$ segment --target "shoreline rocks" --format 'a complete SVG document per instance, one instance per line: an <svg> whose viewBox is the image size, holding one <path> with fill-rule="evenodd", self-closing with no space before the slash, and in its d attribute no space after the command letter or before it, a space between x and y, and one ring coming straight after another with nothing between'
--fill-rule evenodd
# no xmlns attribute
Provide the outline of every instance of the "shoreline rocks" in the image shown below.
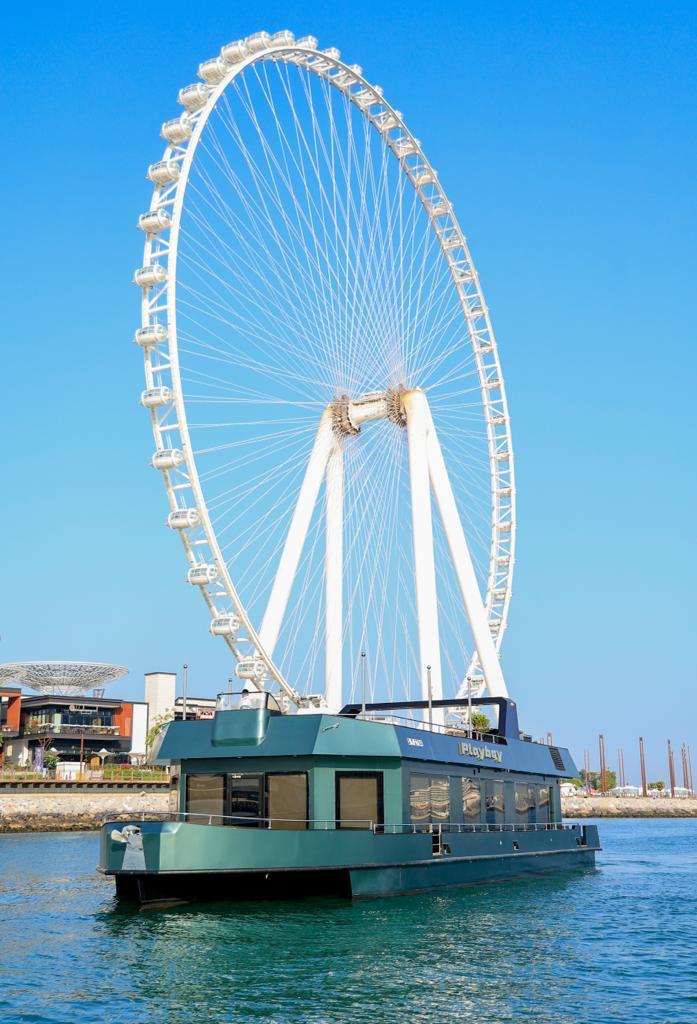
<svg viewBox="0 0 697 1024"><path fill-rule="evenodd" d="M67 831L97 831L106 818L125 819L148 812L161 813L168 811L168 793L139 791L134 792L58 793L36 793L32 792L0 795L0 833Z"/></svg>
<svg viewBox="0 0 697 1024"><path fill-rule="evenodd" d="M697 817L697 799L634 797L573 797L561 798L563 818L688 818Z"/></svg>
<svg viewBox="0 0 697 1024"><path fill-rule="evenodd" d="M97 831L107 817L119 820L150 812L160 814L168 811L168 794L161 792L101 792L91 793L39 793L31 792L0 795L0 834L28 832L75 831ZM593 797L585 798L571 797L562 799L562 817L571 819L598 818L697 818L697 799L672 799Z"/></svg>

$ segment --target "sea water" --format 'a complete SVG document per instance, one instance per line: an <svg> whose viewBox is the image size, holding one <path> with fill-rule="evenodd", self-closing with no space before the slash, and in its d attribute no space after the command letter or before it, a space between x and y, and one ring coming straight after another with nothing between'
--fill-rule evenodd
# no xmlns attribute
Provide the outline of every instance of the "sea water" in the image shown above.
<svg viewBox="0 0 697 1024"><path fill-rule="evenodd" d="M553 1024L693 1024L697 1021L697 820L599 821L603 848L596 871L559 873L444 892L351 903L333 900L273 903L209 904L149 912L116 905L112 881L96 875L97 837L93 834L0 835L0 1022L187 1024L218 1022L298 1022L304 1024L499 1022L543 1022Z"/></svg>

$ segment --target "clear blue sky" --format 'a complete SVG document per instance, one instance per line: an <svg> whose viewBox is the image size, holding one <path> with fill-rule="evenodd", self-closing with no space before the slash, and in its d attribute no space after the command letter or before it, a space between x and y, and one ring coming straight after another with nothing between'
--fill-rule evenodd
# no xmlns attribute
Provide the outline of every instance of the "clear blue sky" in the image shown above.
<svg viewBox="0 0 697 1024"><path fill-rule="evenodd" d="M176 92L223 43L264 27L313 34L361 65L403 112L439 173L468 236L494 319L510 396L519 485L519 558L504 665L526 729L570 745L578 758L605 731L611 765L621 744L633 776L637 735L646 735L651 776L665 775L665 738L697 744L694 638L695 376L695 137L697 9L694 3L511 3L373 4L267 3L258 10L214 2L198 7L172 0L166 4L13 5L3 19L2 399L3 567L0 601L1 661L49 657L122 661L132 672L121 693L140 698L143 671L189 666L193 692L213 694L230 674L222 645L208 636L205 607L183 581L184 563L177 539L164 526L166 509L160 480L149 466L151 431L141 408L142 360L131 339L138 315L138 296L129 281L143 249L135 218L149 201L144 169L161 152L160 123L177 114Z"/></svg>

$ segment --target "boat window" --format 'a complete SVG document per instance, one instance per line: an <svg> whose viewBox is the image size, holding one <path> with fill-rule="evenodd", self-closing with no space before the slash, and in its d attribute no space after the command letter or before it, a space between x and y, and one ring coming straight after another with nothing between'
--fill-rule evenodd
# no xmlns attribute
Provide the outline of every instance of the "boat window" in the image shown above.
<svg viewBox="0 0 697 1024"><path fill-rule="evenodd" d="M448 821L450 816L450 805L449 776L432 776L416 773L412 773L410 777L410 815L412 824L423 824L440 823Z"/></svg>
<svg viewBox="0 0 697 1024"><path fill-rule="evenodd" d="M485 786L486 821L490 824L502 824L505 819L504 782L486 781Z"/></svg>
<svg viewBox="0 0 697 1024"><path fill-rule="evenodd" d="M530 784L524 783L515 783L515 809L517 822L533 823L536 819L536 787Z"/></svg>
<svg viewBox="0 0 697 1024"><path fill-rule="evenodd" d="M225 812L225 776L221 774L195 774L186 776L186 811L192 816L190 820L194 823L222 825Z"/></svg>
<svg viewBox="0 0 697 1024"><path fill-rule="evenodd" d="M383 812L383 773L351 772L336 772L336 816L338 828L366 829L384 823Z"/></svg>
<svg viewBox="0 0 697 1024"><path fill-rule="evenodd" d="M232 774L228 776L229 784L229 814L232 819L231 824L235 826L252 827L261 827L264 823L262 819L264 815L263 802L263 775L255 773L253 774Z"/></svg>
<svg viewBox="0 0 697 1024"><path fill-rule="evenodd" d="M269 828L290 830L307 829L308 807L308 786L307 773L268 773L266 777L266 816Z"/></svg>
<svg viewBox="0 0 697 1024"><path fill-rule="evenodd" d="M538 787L538 815L537 820L542 823L549 823L550 819L550 791L548 786L542 785Z"/></svg>
<svg viewBox="0 0 697 1024"><path fill-rule="evenodd" d="M463 817L465 821L479 821L481 817L481 787L479 781L471 778L462 777L462 785Z"/></svg>

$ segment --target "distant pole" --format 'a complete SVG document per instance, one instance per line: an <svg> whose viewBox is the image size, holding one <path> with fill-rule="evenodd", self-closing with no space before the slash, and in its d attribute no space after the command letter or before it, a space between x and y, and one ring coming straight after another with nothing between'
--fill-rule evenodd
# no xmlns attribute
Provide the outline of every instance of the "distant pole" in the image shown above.
<svg viewBox="0 0 697 1024"><path fill-rule="evenodd" d="M675 773L673 753L671 741L670 738L667 742L668 759L669 775L671 792L671 796L675 797Z"/></svg>
<svg viewBox="0 0 697 1024"><path fill-rule="evenodd" d="M681 747L682 772L683 774L683 787L689 792L690 788L689 781L689 777L687 761L687 756L686 745L683 743Z"/></svg>
<svg viewBox="0 0 697 1024"><path fill-rule="evenodd" d="M626 785L626 779L624 763L624 757L622 748L618 748L617 754L618 756L618 781L620 786L623 787Z"/></svg>
<svg viewBox="0 0 697 1024"><path fill-rule="evenodd" d="M468 731L470 739L472 738L473 729L472 722L472 703L471 682L471 678L468 674L468 680L467 678L468 686Z"/></svg>
<svg viewBox="0 0 697 1024"><path fill-rule="evenodd" d="M366 652L361 650L361 669L362 691L362 714L365 715L366 709Z"/></svg>
<svg viewBox="0 0 697 1024"><path fill-rule="evenodd" d="M648 793L645 760L645 754L644 741L643 737L639 737L640 765L641 774L642 796L647 797Z"/></svg>
<svg viewBox="0 0 697 1024"><path fill-rule="evenodd" d="M691 762L691 748L689 743L686 748L687 762L688 769L689 787L691 794L694 794L693 783L693 778Z"/></svg>
<svg viewBox="0 0 697 1024"><path fill-rule="evenodd" d="M604 734L599 734L599 748L601 784L601 792L604 796L607 792L607 774L605 756L605 749Z"/></svg>
<svg viewBox="0 0 697 1024"><path fill-rule="evenodd" d="M183 680L182 685L182 720L186 722L187 714L187 698L188 676L188 664L183 664L183 672L182 676Z"/></svg>
<svg viewBox="0 0 697 1024"><path fill-rule="evenodd" d="M584 759L585 781L585 786L587 795L590 796L591 789L590 778L590 753L588 750L584 750Z"/></svg>
<svg viewBox="0 0 697 1024"><path fill-rule="evenodd" d="M429 726L432 730L433 725L432 702L432 682L431 667L430 663L427 667L428 691L428 704Z"/></svg>

